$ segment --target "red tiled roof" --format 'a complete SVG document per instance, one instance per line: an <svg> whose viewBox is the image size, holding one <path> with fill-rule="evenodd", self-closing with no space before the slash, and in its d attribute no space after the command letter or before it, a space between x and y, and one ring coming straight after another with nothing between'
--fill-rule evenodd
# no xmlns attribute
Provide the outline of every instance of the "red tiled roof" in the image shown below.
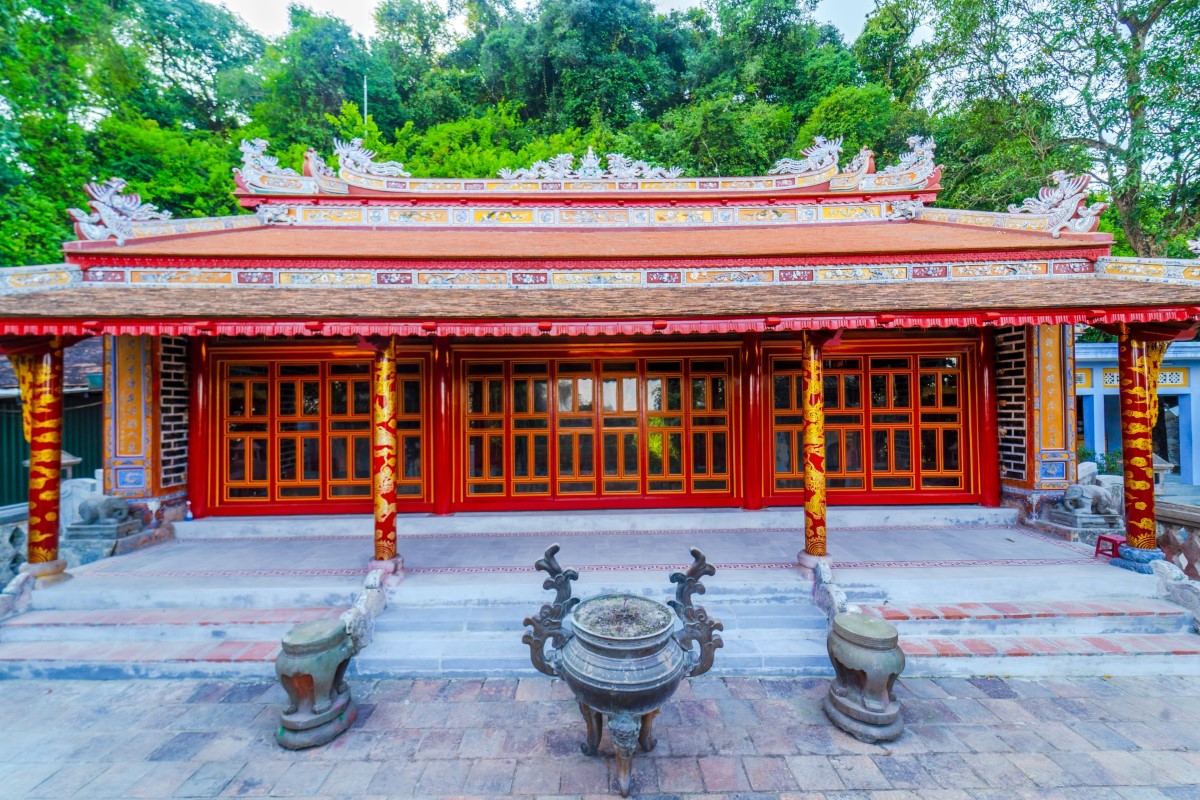
<svg viewBox="0 0 1200 800"><path fill-rule="evenodd" d="M1112 240L1108 234L1064 235L1056 240L1046 233L913 221L898 221L786 226L670 229L635 228L615 230L403 229L268 227L132 241L121 247L111 244L68 250L68 259L85 265L92 259L141 265L159 259L210 261L216 259L284 259L291 263L308 260L421 261L536 261L673 260L766 258L792 262L813 258L823 261L893 259L985 253L1042 253L1049 258L1085 250L1091 255L1106 254Z"/></svg>

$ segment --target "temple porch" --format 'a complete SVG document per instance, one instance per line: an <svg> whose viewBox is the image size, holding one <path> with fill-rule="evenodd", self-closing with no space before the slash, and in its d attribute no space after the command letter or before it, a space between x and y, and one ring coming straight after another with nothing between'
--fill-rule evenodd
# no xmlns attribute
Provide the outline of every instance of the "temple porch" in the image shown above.
<svg viewBox="0 0 1200 800"><path fill-rule="evenodd" d="M620 589L667 595L667 575L688 560L687 548L698 545L719 568L703 602L726 627L716 669L728 675L826 674L825 615L813 602L813 579L795 566L803 542L802 514L797 510L461 514L453 517L401 516L398 545L405 562L403 580L388 584L388 607L377 619L374 641L354 662L359 675L521 675L530 671L520 623L546 600L531 563L553 542L562 543L561 563L579 571L582 595ZM1099 674L1179 672L1199 663L1200 639L1188 633L1184 611L1156 600L1154 578L1112 568L1081 547L1016 526L1014 511L973 507L831 508L829 544L834 578L850 602L900 623L914 674ZM74 569L75 580L34 591L32 610L0 625L0 674L8 676L118 677L127 676L269 675L280 634L296 621L340 613L352 603L373 550L371 517L208 519L180 525L176 541ZM1019 640L1027 652L1001 652Z"/></svg>

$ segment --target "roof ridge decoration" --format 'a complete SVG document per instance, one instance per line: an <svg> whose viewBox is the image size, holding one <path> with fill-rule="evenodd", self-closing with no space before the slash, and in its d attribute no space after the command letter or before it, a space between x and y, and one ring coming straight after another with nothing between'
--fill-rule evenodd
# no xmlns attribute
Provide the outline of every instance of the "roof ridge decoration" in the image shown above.
<svg viewBox="0 0 1200 800"><path fill-rule="evenodd" d="M137 192L122 193L127 184L124 179L113 177L102 183L88 182L83 188L92 199L87 202L92 214L76 208L67 209L74 220L77 236L92 241L100 241L115 237L117 245L123 245L126 239L137 237L134 223L170 220L171 214L148 202L143 202Z"/></svg>
<svg viewBox="0 0 1200 800"><path fill-rule="evenodd" d="M242 157L242 167L232 169L236 186L243 191L259 194L303 194L312 193L318 190L314 181L289 168L279 167L277 157L265 155L269 144L265 139L257 138L250 140L242 140L240 146Z"/></svg>
<svg viewBox="0 0 1200 800"><path fill-rule="evenodd" d="M840 154L842 150L843 136L829 141L824 136L816 136L813 144L802 149L803 159L798 160L785 157L776 161L768 171L768 175L792 175L823 171L831 166L837 169Z"/></svg>
<svg viewBox="0 0 1200 800"><path fill-rule="evenodd" d="M1192 253L1200 257L1200 238L1193 240L1188 240L1187 244Z"/></svg>
<svg viewBox="0 0 1200 800"><path fill-rule="evenodd" d="M269 144L265 139L256 138L251 140L241 139L240 150L243 156L243 163L252 167L264 174L286 176L299 176L295 170L279 166L277 157L265 155Z"/></svg>
<svg viewBox="0 0 1200 800"><path fill-rule="evenodd" d="M375 163L376 152L365 148L361 137L354 137L348 143L334 138L334 148L339 166L343 173L347 172L376 177L412 177L405 169L402 163L395 161Z"/></svg>
<svg viewBox="0 0 1200 800"><path fill-rule="evenodd" d="M510 169L506 168L499 170L498 175L501 179L514 181L573 180L642 180L673 179L683 176L683 169L678 167L665 168L652 165L642 160L635 160L621 153L606 154L607 168L601 167L600 159L590 145L578 168L574 167L575 157L573 153L560 154L550 159L537 161L527 168Z"/></svg>
<svg viewBox="0 0 1200 800"><path fill-rule="evenodd" d="M316 150L310 147L306 151L304 159L304 174L316 183L315 192L345 195L349 193L349 188L347 182L341 179L333 168L329 166Z"/></svg>
<svg viewBox="0 0 1200 800"><path fill-rule="evenodd" d="M817 136L812 144L802 149L800 159L783 158L776 162L766 176L683 177L684 170L677 167L662 168L617 152L601 157L590 147L577 165L574 153L563 153L525 168L500 170L498 178L412 178L399 161L375 162L376 152L364 148L362 138L334 142L339 169L331 168L314 148L305 153L303 175L279 165L276 158L266 155L268 143L260 138L242 142L243 165L233 171L239 192L245 195L339 195L370 193L420 195L451 193L496 194L570 192L746 192L810 190L815 193L937 191L941 172L933 161L934 140L917 136L908 140L912 151L902 156L899 163L876 174L872 150L863 147L843 170L838 164L843 139ZM258 204L254 201L242 201L248 208Z"/></svg>
<svg viewBox="0 0 1200 800"><path fill-rule="evenodd" d="M1088 188L1092 177L1088 175L1073 176L1062 170L1056 170L1050 176L1055 185L1041 188L1036 197L1027 198L1019 205L1008 205L1009 214L1025 214L1042 215L1047 218L1047 229L1057 239L1064 228L1076 233L1087 233L1095 230L1099 222L1099 216L1109 205L1102 202L1087 206Z"/></svg>

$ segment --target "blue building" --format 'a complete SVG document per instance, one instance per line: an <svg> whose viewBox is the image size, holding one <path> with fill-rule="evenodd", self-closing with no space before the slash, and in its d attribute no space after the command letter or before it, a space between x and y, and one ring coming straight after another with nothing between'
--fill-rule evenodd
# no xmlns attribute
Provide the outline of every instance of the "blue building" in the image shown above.
<svg viewBox="0 0 1200 800"><path fill-rule="evenodd" d="M1191 377L1194 373L1200 381L1200 342L1178 342L1170 345L1161 368L1158 391L1160 411L1153 438L1155 454L1176 465L1174 472L1183 484L1200 484L1200 449L1196 445L1196 427L1200 422L1200 392L1192 385ZM1078 439L1088 449L1100 454L1119 450L1121 440L1119 406L1117 343L1075 343L1075 384Z"/></svg>

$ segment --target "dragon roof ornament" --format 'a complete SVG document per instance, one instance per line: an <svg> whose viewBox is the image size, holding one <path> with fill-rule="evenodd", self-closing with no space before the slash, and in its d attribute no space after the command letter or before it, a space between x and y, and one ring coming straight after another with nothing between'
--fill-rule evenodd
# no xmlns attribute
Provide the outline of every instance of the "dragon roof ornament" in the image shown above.
<svg viewBox="0 0 1200 800"><path fill-rule="evenodd" d="M391 161L375 163L376 152L365 148L362 138L356 137L347 142L343 142L337 139L334 140L334 148L340 168L358 174L380 177L410 177L410 173L406 172L401 162Z"/></svg>
<svg viewBox="0 0 1200 800"><path fill-rule="evenodd" d="M1192 253L1197 254L1195 255L1200 256L1200 238L1194 240L1188 240L1187 244Z"/></svg>
<svg viewBox="0 0 1200 800"><path fill-rule="evenodd" d="M911 136L905 141L910 151L900 155L898 164L888 166L878 172L882 175L893 175L912 172L923 172L927 170L931 174L934 168L934 152L936 144L932 137Z"/></svg>
<svg viewBox="0 0 1200 800"><path fill-rule="evenodd" d="M256 138L251 140L241 139L240 149L243 159L243 168L250 169L269 175L290 176L299 176L295 170L279 166L277 157L265 155L269 144L265 139Z"/></svg>
<svg viewBox="0 0 1200 800"><path fill-rule="evenodd" d="M91 199L87 202L92 214L76 208L67 209L74 221L78 236L91 241L100 241L114 237L118 245L123 245L127 239L136 237L134 223L170 220L170 212L160 210L153 204L142 201L137 192L122 193L128 183L123 179L113 177L102 183L90 182L83 187Z"/></svg>
<svg viewBox="0 0 1200 800"><path fill-rule="evenodd" d="M1088 189L1092 176L1073 176L1059 169L1050 175L1055 185L1040 189L1036 197L1025 199L1021 205L1011 205L1007 208L1011 214L1028 214L1046 216L1048 229L1056 239L1064 228L1077 233L1091 232L1097 227L1099 216L1107 206L1106 202L1087 205Z"/></svg>
<svg viewBox="0 0 1200 800"><path fill-rule="evenodd" d="M679 177L684 173L679 167L664 168L651 165L644 161L632 159L620 153L610 153L606 155L607 166L602 168L600 158L590 145L578 168L574 167L575 157L573 153L560 154L550 159L536 162L527 168L514 169L501 169L498 174L501 179L519 181L564 180L614 180L671 179Z"/></svg>
<svg viewBox="0 0 1200 800"><path fill-rule="evenodd" d="M842 147L843 137L838 137L830 141L821 135L814 138L814 144L803 148L801 152L804 158L799 160L788 158L779 159L768 172L769 175L782 175L805 174L815 172L820 172L832 167L836 170Z"/></svg>

